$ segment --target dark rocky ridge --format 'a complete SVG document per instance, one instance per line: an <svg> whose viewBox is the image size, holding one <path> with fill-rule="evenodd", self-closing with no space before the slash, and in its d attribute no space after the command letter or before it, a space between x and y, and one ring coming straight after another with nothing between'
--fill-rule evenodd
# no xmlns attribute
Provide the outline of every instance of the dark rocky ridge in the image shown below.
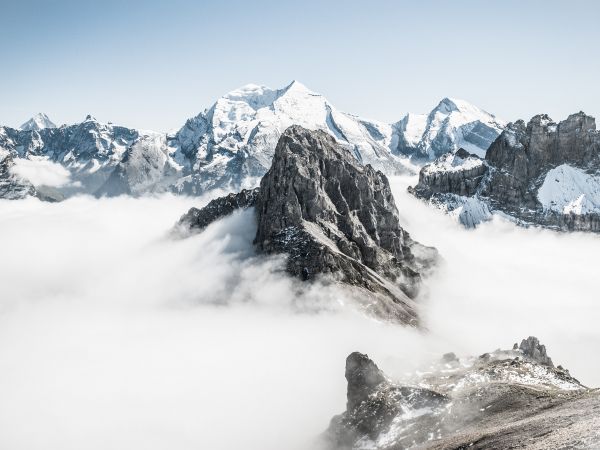
<svg viewBox="0 0 600 450"><path fill-rule="evenodd" d="M547 364L549 359L542 348L537 338L529 337L516 349L487 353L479 357L460 359L446 356L425 370L408 384L399 384L388 379L372 360L363 354L354 352L346 359L346 377L348 384L346 412L332 419L324 438L327 447L334 449L362 448L395 450L407 448L431 449L578 448L597 448L600 444L600 413L600 392L584 387L564 369Z"/></svg>
<svg viewBox="0 0 600 450"><path fill-rule="evenodd" d="M575 230L600 232L600 215L596 213L570 213L544 208L538 198L538 191L542 185L549 170L565 164L593 175L600 175L600 133L596 129L595 119L580 112L557 124L546 115L534 116L527 125L521 120L510 124L491 145L482 164L475 168L467 166L450 170L442 167L445 156L431 165L422 168L419 177L419 182L411 191L414 195L452 208L453 203L462 204L466 196L482 201L492 211L499 211L515 218L518 223L525 225L533 224L551 228L571 231Z"/></svg>
<svg viewBox="0 0 600 450"><path fill-rule="evenodd" d="M206 208L190 210L179 222L179 228L200 230L212 222L240 208L256 206L257 232L254 242L258 251L267 254L287 254L286 271L306 281L327 274L337 281L360 290L369 299L367 308L379 317L411 324L418 324L418 319L411 297L415 295L423 273L431 267L437 256L437 252L412 240L407 232L400 227L397 211L387 178L369 165L363 166L344 148L338 145L332 137L323 131L310 131L298 126L292 126L285 131L277 145L272 165L257 190L244 191L214 200Z"/></svg>

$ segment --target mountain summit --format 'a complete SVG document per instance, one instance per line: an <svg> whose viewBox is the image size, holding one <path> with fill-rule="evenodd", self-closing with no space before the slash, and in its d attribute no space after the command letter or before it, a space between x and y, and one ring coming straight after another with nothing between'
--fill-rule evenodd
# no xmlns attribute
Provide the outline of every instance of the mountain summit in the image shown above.
<svg viewBox="0 0 600 450"><path fill-rule="evenodd" d="M42 113L38 113L30 119L21 125L20 129L26 131L39 131L43 129L50 128L56 128L56 126L49 118L46 114Z"/></svg>
<svg viewBox="0 0 600 450"><path fill-rule="evenodd" d="M275 90L262 86L251 84L235 90L223 96L209 109L189 120L169 142L178 147L183 160L189 163L191 177L183 181L180 187L182 192L195 193L217 186L228 186L234 189L249 187L263 176L270 166L276 144L284 130L293 124L312 130L322 130L333 136L337 142L344 146L359 160L387 173L407 173L406 158L401 158L391 153L392 130L390 125L361 119L339 111L322 95L312 91L296 80L285 87Z"/></svg>
<svg viewBox="0 0 600 450"><path fill-rule="evenodd" d="M285 130L277 145L271 168L261 180L260 187L252 191L245 190L214 200L202 209L192 208L180 221L179 226L185 230L201 230L212 222L241 208L255 207L257 231L254 243L259 252L267 254L287 254L286 269L288 273L305 281L316 279L333 280L348 289L348 297L354 299L372 314L385 319L418 326L418 317L412 297L416 294L423 273L429 270L437 258L436 250L415 242L399 223L398 214L388 181L384 174L368 165L362 166L348 150L341 145L329 134L321 130L312 131L295 125Z"/></svg>
<svg viewBox="0 0 600 450"><path fill-rule="evenodd" d="M443 98L429 114L408 114L394 126L398 137L397 152L409 156L415 160L432 160L446 153L455 151L462 148L483 158L488 148L507 124L493 115L463 100L450 98Z"/></svg>
<svg viewBox="0 0 600 450"><path fill-rule="evenodd" d="M427 161L440 154L454 151L460 146L482 155L497 135L502 124L491 115L463 101L445 98L429 115L410 114L394 125L365 119L339 111L322 95L311 90L296 80L280 89L250 83L223 95L209 108L186 122L177 132L169 134L148 132L99 122L89 114L83 122L56 128L46 115L39 114L18 129L0 126L0 147L8 151L14 159L45 160L62 165L69 170L72 182L60 192L66 196L82 193L97 195L142 195L147 193L168 191L180 194L197 195L214 188L235 192L245 188L254 188L269 169L279 139L288 126L297 125L309 130L321 130L330 135L361 164L368 164L388 175L414 173L414 162Z"/></svg>

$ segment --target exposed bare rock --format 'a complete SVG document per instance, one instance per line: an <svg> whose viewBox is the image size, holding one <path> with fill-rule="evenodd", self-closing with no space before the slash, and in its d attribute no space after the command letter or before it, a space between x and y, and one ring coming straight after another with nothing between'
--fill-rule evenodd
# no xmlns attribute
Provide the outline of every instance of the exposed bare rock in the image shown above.
<svg viewBox="0 0 600 450"><path fill-rule="evenodd" d="M523 353L527 357L542 365L546 365L552 367L554 366L552 360L547 354L545 346L540 344L539 340L535 337L531 336L526 339L522 340L519 348Z"/></svg>
<svg viewBox="0 0 600 450"><path fill-rule="evenodd" d="M520 225L536 225L570 231L578 230L600 232L600 133L596 129L595 119L580 111L557 124L546 115L537 115L526 124L522 121L511 123L491 145L482 164L477 166L462 159L460 164L448 164L450 157L445 156L422 168L418 185L411 189L412 193L450 211L465 204L467 198L475 199L469 206L481 203L491 212L498 211L511 217ZM480 221L487 220L492 214L480 214Z"/></svg>
<svg viewBox="0 0 600 450"><path fill-rule="evenodd" d="M228 216L238 209L245 209L254 206L260 189L256 188L251 190L243 190L236 194L232 194L212 200L204 208L191 208L185 215L181 217L180 222L185 229L192 231L200 231L213 222L221 218Z"/></svg>
<svg viewBox="0 0 600 450"><path fill-rule="evenodd" d="M366 449L395 450L408 448L429 449L494 449L515 448L536 449L559 448L597 448L600 444L600 392L584 386L561 367L554 368L538 339L531 337L523 341L520 348L491 352L478 357L459 358L446 356L402 383L392 381L365 355L354 352L346 359L346 378L348 382L348 403L345 413L333 418L324 437L327 446L333 449Z"/></svg>
<svg viewBox="0 0 600 450"><path fill-rule="evenodd" d="M271 168L263 178L257 191L246 191L216 200L203 209L193 209L181 219L180 225L190 228L203 228L211 222L239 208L256 207L257 233L254 242L259 252L269 254L287 254L287 272L304 280L327 277L360 290L368 300L368 309L380 317L415 325L419 322L411 297L416 293L423 273L431 268L437 257L435 249L423 246L412 240L407 232L399 224L398 214L387 178L369 165L363 166L343 147L337 144L334 138L322 131L310 131L298 126L292 126L285 131L277 145Z"/></svg>

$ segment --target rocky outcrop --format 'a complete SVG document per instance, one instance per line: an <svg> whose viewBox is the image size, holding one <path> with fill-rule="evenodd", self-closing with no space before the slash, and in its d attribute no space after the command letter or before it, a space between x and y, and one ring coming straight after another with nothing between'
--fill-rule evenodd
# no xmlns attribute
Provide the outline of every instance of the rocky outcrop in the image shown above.
<svg viewBox="0 0 600 450"><path fill-rule="evenodd" d="M254 207L258 198L259 188L251 190L243 190L236 194L232 194L212 200L204 208L192 208L180 219L180 223L185 231L201 231L210 224L218 220L231 214L236 210Z"/></svg>
<svg viewBox="0 0 600 450"><path fill-rule="evenodd" d="M446 193L451 193L463 196L472 196L476 194L482 179L488 171L488 167L481 158L461 148L457 152L447 154L438 159L433 163L426 166L419 172L419 182L415 187L410 189L412 193L420 197L425 197L429 198L435 194Z"/></svg>
<svg viewBox="0 0 600 450"><path fill-rule="evenodd" d="M355 443L365 438L375 440L381 434L386 432L397 417L402 415L407 409L418 410L425 408L437 408L448 403L448 397L429 389L407 386L399 386L389 381L375 363L364 354L355 351L346 358L346 367L345 374L348 385L347 390L347 409L345 413L332 419L329 431L328 440L333 443L335 448L352 448Z"/></svg>
<svg viewBox="0 0 600 450"><path fill-rule="evenodd" d="M551 359L547 354L545 346L540 344L539 340L535 337L531 336L523 340L518 348L522 351L525 356L539 364L554 367L553 363Z"/></svg>
<svg viewBox="0 0 600 450"><path fill-rule="evenodd" d="M254 242L258 251L267 254L287 254L286 268L289 273L306 281L323 277L340 282L362 292L361 296L369 299L367 308L380 317L417 325L418 319L411 297L415 295L423 274L431 268L437 256L437 252L412 240L409 235L399 224L398 214L387 178L369 165L363 166L343 147L337 144L334 138L322 131L310 131L298 126L292 126L285 131L277 145L271 168L262 179L258 190L246 191L216 200L200 210L193 209L180 220L179 227L201 229L211 222L236 209L255 205L257 230Z"/></svg>
<svg viewBox="0 0 600 450"><path fill-rule="evenodd" d="M580 112L557 124L545 115L534 116L526 125L522 120L509 124L499 137L491 144L481 165L475 169L460 157L461 164L449 164L447 155L421 169L419 183L410 191L417 196L429 200L434 204L447 208L471 198L483 203L491 212L498 211L514 218L517 223L524 225L536 225L570 231L574 230L600 232L600 134L596 129L595 119Z"/></svg>
<svg viewBox="0 0 600 450"><path fill-rule="evenodd" d="M327 447L334 449L349 449L353 448L384 449L420 448L425 449L554 448L596 448L600 443L600 436L597 432L600 421L600 415L589 413L600 408L600 392L586 388L561 367L555 368L537 339L531 336L514 350L498 350L478 357L458 358L449 354L401 383L390 380L366 355L355 352L348 356L346 363L346 377L348 384L346 412L332 419L324 438Z"/></svg>

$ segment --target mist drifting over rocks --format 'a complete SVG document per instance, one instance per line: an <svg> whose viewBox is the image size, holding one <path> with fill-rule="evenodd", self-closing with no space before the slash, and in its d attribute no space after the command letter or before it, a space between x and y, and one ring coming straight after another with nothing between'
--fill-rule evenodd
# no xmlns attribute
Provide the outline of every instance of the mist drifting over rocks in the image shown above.
<svg viewBox="0 0 600 450"><path fill-rule="evenodd" d="M415 239L437 247L444 259L438 270L427 279L417 300L427 332L381 323L346 307L348 293L325 285L302 285L284 273L285 260L255 254L252 243L256 230L251 211L241 211L208 226L204 232L181 241L167 236L175 220L191 206L201 206L222 193L212 193L200 200L174 196L103 199L76 197L55 205L33 199L0 202L0 271L3 275L0 317L0 438L3 447L17 449L241 448L280 449L282 441L290 449L310 449L334 415L344 410L346 391L340 379L347 355L356 350L368 354L388 376L399 376L439 359L442 354L475 355L503 346L520 336L537 335L551 351L553 360L565 365L586 386L600 386L600 365L593 355L600 344L595 276L600 241L592 235L521 229L499 219L469 231L405 192L414 179L392 178L391 185L400 213L400 222Z"/></svg>

